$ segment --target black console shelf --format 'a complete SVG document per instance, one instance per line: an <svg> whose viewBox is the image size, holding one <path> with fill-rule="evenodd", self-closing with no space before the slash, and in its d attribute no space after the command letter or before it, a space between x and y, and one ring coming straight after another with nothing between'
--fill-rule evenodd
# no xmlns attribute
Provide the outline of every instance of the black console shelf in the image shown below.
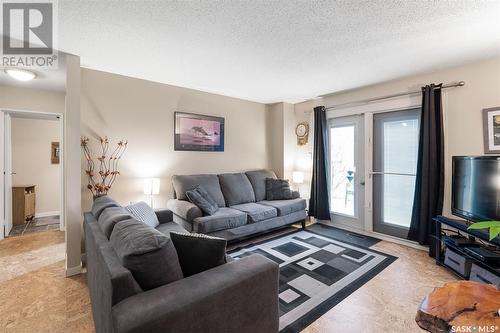
<svg viewBox="0 0 500 333"><path fill-rule="evenodd" d="M464 276L445 265L444 264L444 247L448 247L465 257L470 259L479 266L489 271L498 276L500 276L500 267L494 267L482 261L481 261L465 252L462 248L450 245L451 244L445 244L444 239L442 234L443 226L452 228L467 236L472 240L478 239L485 243L500 247L500 240L498 237L490 241L488 233L486 230L469 230L467 229L470 224L462 220L452 219L442 216L438 216L432 219L435 223L435 232L433 236L436 240L435 244L436 248L436 263L447 268L457 276L462 279L467 279Z"/></svg>

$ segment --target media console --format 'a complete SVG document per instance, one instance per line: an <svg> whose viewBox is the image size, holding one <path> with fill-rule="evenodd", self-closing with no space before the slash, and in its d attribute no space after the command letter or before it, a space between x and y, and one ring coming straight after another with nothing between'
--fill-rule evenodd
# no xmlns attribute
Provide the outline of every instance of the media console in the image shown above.
<svg viewBox="0 0 500 333"><path fill-rule="evenodd" d="M462 220L452 219L442 216L438 216L433 219L435 223L435 230L434 234L436 250L436 263L447 268L461 279L469 279L481 282L495 284L500 287L500 251L498 252L499 258L495 258L495 251L487 250L488 247L498 250L500 249L500 240L498 237L490 241L487 230L468 230L469 223ZM489 255L493 253L493 257Z"/></svg>

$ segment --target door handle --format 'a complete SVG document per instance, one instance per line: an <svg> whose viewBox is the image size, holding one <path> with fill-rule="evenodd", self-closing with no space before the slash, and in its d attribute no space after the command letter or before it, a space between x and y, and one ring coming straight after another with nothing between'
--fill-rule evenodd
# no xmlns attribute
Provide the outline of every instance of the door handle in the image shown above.
<svg viewBox="0 0 500 333"><path fill-rule="evenodd" d="M14 172L11 172L11 175L16 175L18 173Z"/></svg>
<svg viewBox="0 0 500 333"><path fill-rule="evenodd" d="M365 186L365 181L363 180L364 181L360 181L360 185Z"/></svg>

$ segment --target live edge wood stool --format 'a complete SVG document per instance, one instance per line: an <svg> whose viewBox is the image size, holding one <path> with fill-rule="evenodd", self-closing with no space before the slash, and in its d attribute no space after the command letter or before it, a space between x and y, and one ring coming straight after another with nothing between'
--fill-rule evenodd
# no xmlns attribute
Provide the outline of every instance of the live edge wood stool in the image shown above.
<svg viewBox="0 0 500 333"><path fill-rule="evenodd" d="M471 281L461 281L447 284L440 288L437 288L423 300L417 312L416 319L417 324L422 328L430 332L500 332L500 292L495 286Z"/></svg>

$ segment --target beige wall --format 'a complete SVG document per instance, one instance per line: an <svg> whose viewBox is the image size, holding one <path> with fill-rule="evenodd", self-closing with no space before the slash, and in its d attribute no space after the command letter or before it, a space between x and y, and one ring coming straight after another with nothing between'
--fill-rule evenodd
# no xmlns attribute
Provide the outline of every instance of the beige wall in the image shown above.
<svg viewBox="0 0 500 333"><path fill-rule="evenodd" d="M108 136L113 144L123 137L129 141L129 145L121 163L121 173L110 193L117 200L123 204L140 200L149 200L143 193L143 178L152 177L161 177L161 194L155 198L155 207L165 207L167 199L173 196L170 178L173 174L187 174L233 172L268 167L268 154L266 134L266 105L188 89L86 69L81 69L81 121L82 135L88 136L94 139L100 136ZM196 152L174 151L173 133L174 111L180 111L225 117L225 152ZM90 208L91 194L85 187L87 181L82 172L82 201L84 210Z"/></svg>
<svg viewBox="0 0 500 333"><path fill-rule="evenodd" d="M66 55L66 87L64 127L65 131L63 155L64 161L64 170L65 184L64 191L65 195L63 204L66 227L66 276L78 274L81 272L82 234L82 223L83 219L82 215L81 196L81 172L80 167L82 154L80 144L81 131L80 94L80 57L72 55Z"/></svg>
<svg viewBox="0 0 500 333"><path fill-rule="evenodd" d="M59 164L51 164L51 143L59 140L59 122L52 120L26 119L20 118L12 118L11 132L12 134L12 169L15 174L12 178L13 185L26 185L31 184L36 185L36 214L59 214L60 206L60 171Z"/></svg>
<svg viewBox="0 0 500 333"><path fill-rule="evenodd" d="M49 91L8 86L0 85L0 108L5 109L15 109L31 111L35 111L55 113L64 113L65 107L65 94L60 92Z"/></svg>
<svg viewBox="0 0 500 333"><path fill-rule="evenodd" d="M296 119L293 104L285 103L284 102L267 105L267 119L269 163L271 169L275 171L278 177L291 180L294 169L295 150L294 146L295 138L295 134Z"/></svg>
<svg viewBox="0 0 500 333"><path fill-rule="evenodd" d="M490 107L500 106L500 57L481 62L410 77L336 94L317 100L296 104L295 109L298 122L304 119L312 120L311 115L307 113L316 105L323 105L327 106L406 91L417 89L422 86L429 83L446 83L454 81L464 80L467 84L462 87L443 90L443 106L445 121L446 152L445 157L446 162L445 175L446 180L444 210L445 214L450 215L451 187L451 157L455 155L480 155L484 153L482 123L482 109ZM297 150L297 156L304 156L312 152L312 144Z"/></svg>
<svg viewBox="0 0 500 333"><path fill-rule="evenodd" d="M274 170L278 177L284 177L284 139L283 124L284 120L283 111L283 103L274 103L266 106L267 112L267 139L269 166L270 169Z"/></svg>

